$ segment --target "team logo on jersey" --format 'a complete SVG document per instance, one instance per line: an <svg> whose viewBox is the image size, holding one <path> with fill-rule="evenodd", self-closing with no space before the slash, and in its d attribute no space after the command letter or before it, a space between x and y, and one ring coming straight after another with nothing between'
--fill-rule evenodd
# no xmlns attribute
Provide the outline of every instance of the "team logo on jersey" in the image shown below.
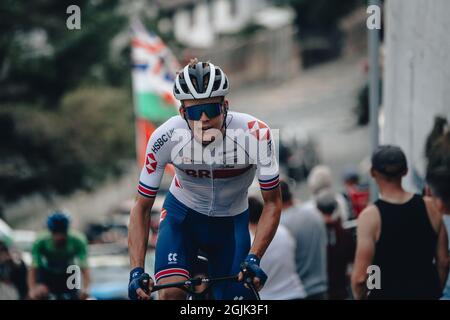
<svg viewBox="0 0 450 320"><path fill-rule="evenodd" d="M164 134L162 134L160 138L156 139L155 143L154 143L152 148L152 152L156 154L164 144L170 140L172 136L175 129L173 128L172 128Z"/></svg>
<svg viewBox="0 0 450 320"><path fill-rule="evenodd" d="M248 127L250 131L250 133L256 137L258 141L265 140L269 140L270 138L270 132L268 127L264 123L254 120L256 121L252 121L248 122Z"/></svg>
<svg viewBox="0 0 450 320"><path fill-rule="evenodd" d="M148 173L151 174L156 170L157 162L153 153L148 153L146 157L146 161L145 166Z"/></svg>
<svg viewBox="0 0 450 320"><path fill-rule="evenodd" d="M168 263L171 264L176 264L177 262L177 255L179 254L175 253L169 253L168 256Z"/></svg>

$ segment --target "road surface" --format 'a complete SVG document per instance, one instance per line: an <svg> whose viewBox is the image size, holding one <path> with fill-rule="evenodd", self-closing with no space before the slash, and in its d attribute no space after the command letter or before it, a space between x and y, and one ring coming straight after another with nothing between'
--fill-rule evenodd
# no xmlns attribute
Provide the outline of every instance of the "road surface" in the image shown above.
<svg viewBox="0 0 450 320"><path fill-rule="evenodd" d="M272 128L281 128L279 134L283 135L290 130L299 130L312 136L317 141L322 162L331 167L336 183L335 189L339 189L344 168L349 165L358 166L370 153L369 134L368 127L359 127L355 125L356 122L352 110L356 104L356 98L359 90L365 82L365 77L361 68L360 59L348 58L328 63L299 73L295 78L278 85L264 85L234 92L229 95L230 109L252 114L269 124ZM302 186L298 195L304 199L309 196L306 189Z"/></svg>

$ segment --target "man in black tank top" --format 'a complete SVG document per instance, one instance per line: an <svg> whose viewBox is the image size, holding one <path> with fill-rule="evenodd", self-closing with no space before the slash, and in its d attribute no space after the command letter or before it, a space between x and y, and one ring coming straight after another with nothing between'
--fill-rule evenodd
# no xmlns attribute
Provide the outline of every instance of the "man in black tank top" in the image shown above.
<svg viewBox="0 0 450 320"><path fill-rule="evenodd" d="M441 215L431 200L405 191L402 187L402 179L408 172L406 157L399 147L387 145L377 148L372 157L372 163L371 174L378 186L380 193L379 199L372 205L368 206L361 214L358 219L357 238L357 246L352 277L352 286L354 297L358 299L438 299L441 295L447 275L441 272L448 260L447 243L447 237ZM367 283L368 271L374 276L374 281Z"/></svg>

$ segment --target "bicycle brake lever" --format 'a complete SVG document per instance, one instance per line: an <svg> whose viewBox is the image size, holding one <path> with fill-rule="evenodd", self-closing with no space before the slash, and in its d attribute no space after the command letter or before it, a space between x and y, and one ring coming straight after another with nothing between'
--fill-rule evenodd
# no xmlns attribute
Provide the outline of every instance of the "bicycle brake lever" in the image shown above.
<svg viewBox="0 0 450 320"><path fill-rule="evenodd" d="M143 274L140 281L141 283L141 288L142 288L144 292L148 294L150 292L148 287L150 279L149 275L145 274Z"/></svg>
<svg viewBox="0 0 450 320"><path fill-rule="evenodd" d="M241 270L243 274L244 280L245 283L249 284L253 282L254 273L247 269L247 264L245 262L241 264Z"/></svg>

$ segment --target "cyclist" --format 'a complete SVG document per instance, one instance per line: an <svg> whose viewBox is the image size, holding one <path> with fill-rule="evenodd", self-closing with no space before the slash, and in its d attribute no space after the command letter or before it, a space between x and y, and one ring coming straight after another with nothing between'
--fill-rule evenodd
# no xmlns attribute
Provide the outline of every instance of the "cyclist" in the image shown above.
<svg viewBox="0 0 450 320"><path fill-rule="evenodd" d="M69 231L70 221L69 215L61 211L56 211L48 217L47 222L48 231L39 236L33 245L32 250L32 265L29 272L28 281L30 290L29 295L31 299L47 299L52 295L57 298L66 299L86 299L88 295L90 279L87 263L87 242L84 236L73 231ZM81 269L83 284L82 288L72 288L72 284L77 284L69 278L74 272L67 268L72 265L76 265Z"/></svg>
<svg viewBox="0 0 450 320"><path fill-rule="evenodd" d="M130 299L151 299L143 289L150 290L152 282L144 288L141 280L144 274L144 261L148 236L149 216L166 164L174 164L175 174L162 208L160 229L156 246L155 279L158 284L180 281L190 277L198 249L208 255L209 276L213 277L239 274L239 282L226 282L214 285L212 289L215 299L255 299L252 291L245 288L242 281L244 277L241 268L250 271L256 289L261 290L267 276L259 266L259 262L277 229L281 210L278 165L275 156L271 131L265 123L247 114L228 111L229 104L225 97L229 90L229 82L224 72L218 67L209 62L199 62L194 58L175 78L174 95L181 102L180 115L171 118L154 131L147 145L146 162L141 172L138 188L138 194L130 215L129 236L129 246L131 266L129 293ZM257 174L264 202L264 210L258 225L255 239L251 249L248 227L248 211L247 190ZM160 290L160 299L186 299L186 294L177 288ZM248 147L252 142L265 151L256 156ZM205 156L208 151L213 158L225 160L215 162ZM248 143L242 143L242 136Z"/></svg>

